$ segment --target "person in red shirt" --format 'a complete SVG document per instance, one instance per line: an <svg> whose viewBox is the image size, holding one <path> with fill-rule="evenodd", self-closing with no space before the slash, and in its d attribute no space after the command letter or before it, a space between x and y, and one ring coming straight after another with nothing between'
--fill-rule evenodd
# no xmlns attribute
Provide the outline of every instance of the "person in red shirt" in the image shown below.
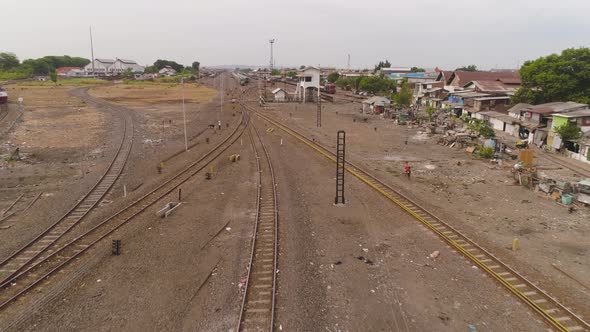
<svg viewBox="0 0 590 332"><path fill-rule="evenodd" d="M405 162L404 169L405 173L408 178L410 178L411 174L411 168L408 162Z"/></svg>

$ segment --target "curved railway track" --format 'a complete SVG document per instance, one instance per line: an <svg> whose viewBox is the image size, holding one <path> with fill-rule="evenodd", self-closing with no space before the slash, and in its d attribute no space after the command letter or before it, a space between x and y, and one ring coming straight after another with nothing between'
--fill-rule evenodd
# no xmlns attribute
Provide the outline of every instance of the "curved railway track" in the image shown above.
<svg viewBox="0 0 590 332"><path fill-rule="evenodd" d="M120 176L125 166L133 144L133 122L130 116L124 114L123 137L117 150L106 171L88 192L69 210L60 218L40 234L0 262L0 287L7 285L29 265L38 262L43 259L50 247L73 229L76 225L80 224L87 215L93 210L111 189Z"/></svg>
<svg viewBox="0 0 590 332"><path fill-rule="evenodd" d="M242 115L242 120L236 127L225 139L204 155L164 182L113 215L103 220L87 231L68 241L58 241L52 245L52 252L41 257L12 277L10 281L2 285L0 293L0 310L4 309L10 304L35 287L46 281L50 281L54 274L92 248L102 240L132 220L144 211L164 198L205 168L225 151L241 137L249 121L248 113L244 111Z"/></svg>
<svg viewBox="0 0 590 332"><path fill-rule="evenodd" d="M252 123L249 135L257 163L258 181L256 218L245 292L242 303L237 331L272 331L274 326L274 316L278 246L278 209L275 176L268 152L256 127Z"/></svg>
<svg viewBox="0 0 590 332"><path fill-rule="evenodd" d="M585 177L590 178L590 171L584 170L579 169L581 168L575 168L565 162L561 161L559 158L548 153L542 153L544 154L540 154L540 157L566 168L570 170L575 173Z"/></svg>
<svg viewBox="0 0 590 332"><path fill-rule="evenodd" d="M590 331L590 326L586 321L546 292L495 256L462 233L395 189L381 181L360 167L348 162L345 167L348 172L390 200L417 220L425 227L437 235L452 248L462 254L500 283L510 292L543 318L546 323L554 329L560 331ZM253 110L256 115L297 139L332 161L336 162L336 155L327 148L313 141L296 131L268 117Z"/></svg>

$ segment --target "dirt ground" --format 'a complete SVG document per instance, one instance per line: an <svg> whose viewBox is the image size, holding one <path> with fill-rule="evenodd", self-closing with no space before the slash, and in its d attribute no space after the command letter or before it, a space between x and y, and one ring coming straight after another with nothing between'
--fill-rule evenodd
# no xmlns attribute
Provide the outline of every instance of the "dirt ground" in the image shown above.
<svg viewBox="0 0 590 332"><path fill-rule="evenodd" d="M140 106L170 103L178 105L182 97L182 85L174 83L158 83L160 84L148 83L142 84L140 82L132 84L121 84L97 87L91 90L90 94L94 96L108 101L130 106ZM201 84L195 83L186 83L184 88L185 90L185 103L203 103L210 102L217 93L217 91Z"/></svg>
<svg viewBox="0 0 590 332"><path fill-rule="evenodd" d="M278 181L280 247L276 320L279 330L294 331L423 331L450 331L475 329L479 331L542 330L546 328L532 312L407 215L361 183L348 177L346 207L333 206L334 165L277 130L264 133ZM243 159L233 164L224 157L215 162L213 180L206 180L202 173L183 186L183 204L168 220L155 217L156 205L111 237L123 240L123 255L110 256L110 241L105 241L62 274L65 282L46 285L34 307L22 303L11 308L10 317L18 323L9 330L144 330L233 331L238 321L241 299L237 283L245 275L253 226L256 188L255 163L247 138L237 142L226 154L239 153ZM312 135L328 145L333 145L336 129L346 129L349 157L364 163L386 180L411 193L450 222L515 264L534 256L539 247L544 255L560 245L553 242L538 246L535 240L551 238L532 221L521 222L519 216L532 217L527 209L543 207L545 215L562 211L551 203L521 188L508 185L502 171L477 161L471 161L461 152L431 144L417 132L375 119L366 124L352 122L353 107L346 104L326 105L322 130L315 129L315 107L285 104L266 112ZM95 211L88 224L104 219L209 150L236 126L241 116L234 104L227 102L239 88L229 77L225 82L225 105L220 112L220 95L194 84L194 96L186 105L189 152L184 153L184 133L177 89L166 86L146 92L144 86L104 86L91 88L90 93L127 107L118 110L132 114L135 125L135 142L123 176L107 198L111 203ZM546 217L552 229L568 236L580 231L583 216L569 215L576 232ZM526 225L535 231L520 235L522 250L514 254L506 248L516 232ZM409 182L401 177L401 162L407 158L414 163L416 178ZM523 192L521 200L492 204L497 199L517 190ZM105 122L102 137L116 129L117 121ZM576 259L586 265L587 258L575 256L562 258L563 265ZM545 270L534 264L524 265L534 274ZM503 203L519 209L519 215L503 210ZM107 120L118 114L99 107ZM487 208L472 209L474 197ZM426 257L435 250L441 251L436 261ZM509 228L497 221L509 214ZM202 82L210 88L220 84L211 79ZM163 174L157 174L156 165L164 160ZM222 130L207 128L221 120ZM129 187L129 196L123 198L122 185ZM407 136L412 144L411 149L401 142ZM554 283L552 274L540 281ZM26 238L25 229L18 229L20 238ZM454 167L459 159L465 167ZM146 104L144 97L156 99ZM263 121L255 122L264 129ZM175 193L165 200L174 200Z"/></svg>
<svg viewBox="0 0 590 332"><path fill-rule="evenodd" d="M336 131L343 129L347 134L347 159L359 163L382 179L400 189L455 227L462 231L541 286L580 314L590 317L590 291L555 268L554 264L581 282L590 279L588 244L590 209L581 209L571 214L563 207L548 199L544 195L514 185L509 169L512 164L502 167L474 159L462 150L436 145L437 137L430 137L421 129L395 125L393 121L370 115L363 116L359 113L360 105L348 103L330 104L325 103L322 115L322 128L316 128L316 106L297 104L271 105L266 113L335 149ZM558 169L544 159L537 162L549 169L542 171L551 176L576 178L569 169ZM412 180L408 181L403 174L403 163L408 160L413 168ZM514 253L510 247L514 238L519 238L521 249Z"/></svg>
<svg viewBox="0 0 590 332"><path fill-rule="evenodd" d="M117 127L109 113L100 112L88 106L81 99L70 96L68 90L72 87L64 86L48 86L8 85L9 95L23 98L23 114L10 131L3 136L0 150L0 210L5 211L22 193L23 197L5 216L15 213L0 223L0 235L4 240L0 242L0 253L5 255L38 233L70 206L97 180L98 176L105 168L111 156L111 148L117 139L117 135L109 135L111 128L115 131ZM10 156L16 148L20 149L21 160L10 160Z"/></svg>

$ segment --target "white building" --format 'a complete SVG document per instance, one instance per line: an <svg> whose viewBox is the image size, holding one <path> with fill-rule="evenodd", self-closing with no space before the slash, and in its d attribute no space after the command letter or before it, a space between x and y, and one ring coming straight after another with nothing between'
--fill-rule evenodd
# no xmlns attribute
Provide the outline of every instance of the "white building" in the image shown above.
<svg viewBox="0 0 590 332"><path fill-rule="evenodd" d="M319 99L320 87L320 76L321 70L315 67L309 66L305 68L297 75L299 79L296 90L296 95L298 99L304 102L309 101L314 101L315 95Z"/></svg>
<svg viewBox="0 0 590 332"><path fill-rule="evenodd" d="M132 70L130 71L135 74L139 74L143 73L145 68L137 63L137 62L133 60L123 59L117 59L111 67L111 71L110 72L115 75L117 75L122 73L128 70Z"/></svg>
<svg viewBox="0 0 590 332"><path fill-rule="evenodd" d="M135 74L139 74L143 73L145 68L133 60L119 59L109 59L95 58L94 61L85 66L84 70L87 75L92 75L94 69L94 74L100 76L114 76L119 75L128 70L131 70Z"/></svg>
<svg viewBox="0 0 590 332"><path fill-rule="evenodd" d="M158 74L162 76L172 76L176 74L177 72L176 70L169 66L165 66L165 67L159 70Z"/></svg>
<svg viewBox="0 0 590 332"><path fill-rule="evenodd" d="M275 102L284 102L286 99L286 93L282 88L278 88L272 91L272 94L273 92Z"/></svg>

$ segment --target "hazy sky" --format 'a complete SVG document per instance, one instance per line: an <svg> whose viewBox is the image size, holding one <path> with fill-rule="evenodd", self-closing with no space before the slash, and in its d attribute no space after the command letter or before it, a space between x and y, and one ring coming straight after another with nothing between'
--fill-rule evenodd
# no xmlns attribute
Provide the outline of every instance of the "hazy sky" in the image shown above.
<svg viewBox="0 0 590 332"><path fill-rule="evenodd" d="M14 52L22 59L47 55L66 55L90 57L88 27L93 26L95 57L135 59L142 64L150 64L158 58L170 59L188 65L196 59L203 65L239 64L264 65L269 61L268 38L275 38L275 63L279 66L308 64L345 67L349 53L352 68L371 67L381 59L388 59L395 66L439 67L449 69L473 63L482 68L514 68L519 63L571 47L590 46L590 0L362 0L300 0L296 1L238 0L162 0L0 0L0 51Z"/></svg>

